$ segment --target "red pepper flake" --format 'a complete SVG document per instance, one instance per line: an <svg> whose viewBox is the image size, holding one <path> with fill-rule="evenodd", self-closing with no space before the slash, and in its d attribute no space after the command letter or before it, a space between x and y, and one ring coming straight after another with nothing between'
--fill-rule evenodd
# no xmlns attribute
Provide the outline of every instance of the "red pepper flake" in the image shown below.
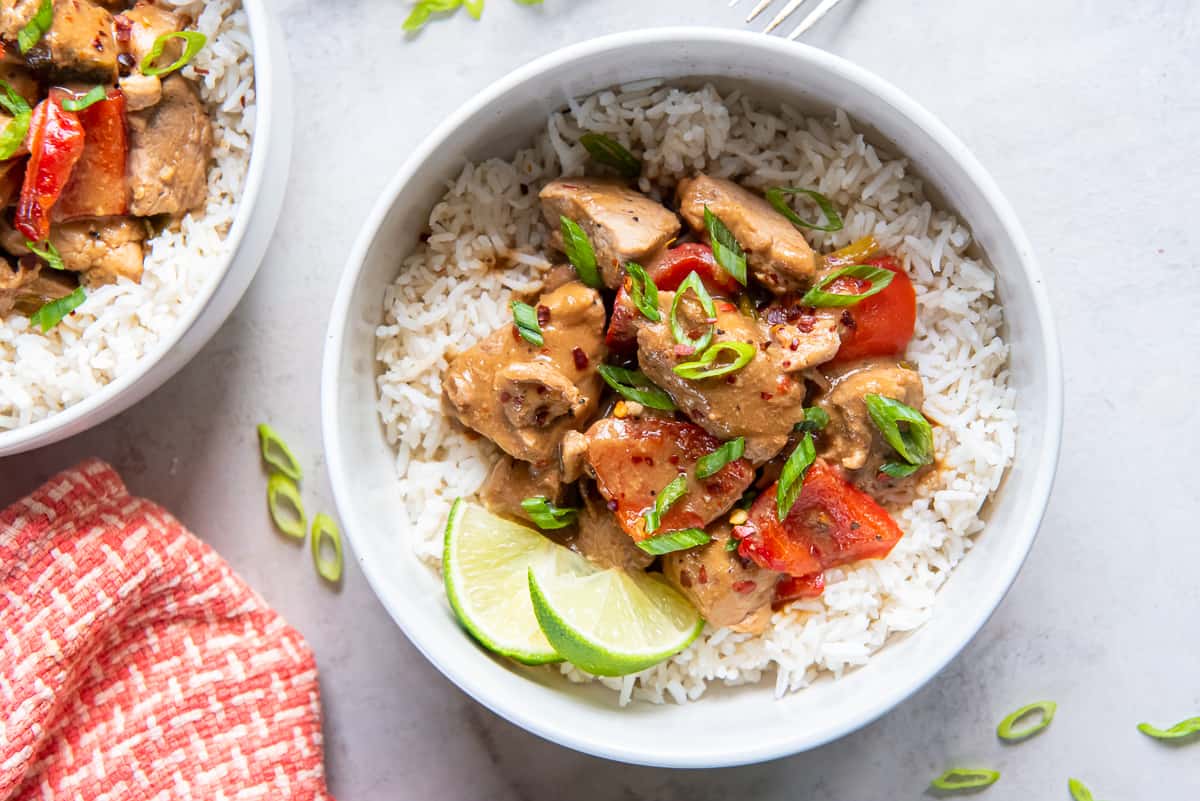
<svg viewBox="0 0 1200 801"><path fill-rule="evenodd" d="M669 463L674 466L678 465L680 461L680 457L677 455L671 455L668 459Z"/></svg>
<svg viewBox="0 0 1200 801"><path fill-rule="evenodd" d="M765 392L760 392L760 396L762 400L766 401L770 401L774 397L773 394Z"/></svg>
<svg viewBox="0 0 1200 801"><path fill-rule="evenodd" d="M844 310L841 315L841 323L848 328L856 328L856 322L853 316L849 310Z"/></svg>
<svg viewBox="0 0 1200 801"><path fill-rule="evenodd" d="M680 572L680 585L684 588L688 588L692 586L692 581L691 576L689 572L685 570Z"/></svg>
<svg viewBox="0 0 1200 801"><path fill-rule="evenodd" d="M544 305L539 304L536 308L536 318L540 326L544 326L548 324L551 318L551 314L549 308Z"/></svg>
<svg viewBox="0 0 1200 801"><path fill-rule="evenodd" d="M683 344L676 344L674 347L674 354L678 357L686 357L694 354L696 350L694 346Z"/></svg>
<svg viewBox="0 0 1200 801"><path fill-rule="evenodd" d="M588 357L581 347L577 346L573 348L572 353L576 369L581 371L587 368L590 362Z"/></svg>
<svg viewBox="0 0 1200 801"><path fill-rule="evenodd" d="M756 588L756 582L749 580L743 580L734 583L733 588L734 591L740 594L747 594L754 591Z"/></svg>
<svg viewBox="0 0 1200 801"><path fill-rule="evenodd" d="M115 37L118 42L123 43L130 41L131 35L132 21L123 14L119 14L114 17Z"/></svg>
<svg viewBox="0 0 1200 801"><path fill-rule="evenodd" d="M706 566L702 564L699 569L698 578L700 584L708 584L708 576Z"/></svg>
<svg viewBox="0 0 1200 801"><path fill-rule="evenodd" d="M511 401L512 397L510 393L506 391L502 391L499 396L502 403L507 403Z"/></svg>
<svg viewBox="0 0 1200 801"><path fill-rule="evenodd" d="M731 529L731 536L739 542L747 538L752 536L756 533L756 529L753 524L747 522L747 524L736 526Z"/></svg>

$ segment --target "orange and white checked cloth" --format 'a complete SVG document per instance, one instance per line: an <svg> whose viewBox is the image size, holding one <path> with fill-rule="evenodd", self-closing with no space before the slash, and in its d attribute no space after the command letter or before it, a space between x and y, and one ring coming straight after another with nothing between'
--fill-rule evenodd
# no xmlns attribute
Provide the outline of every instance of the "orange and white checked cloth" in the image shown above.
<svg viewBox="0 0 1200 801"><path fill-rule="evenodd" d="M235 575L220 557L156 504L130 496L116 473L103 462L89 461L52 479L33 494L0 513L0 801L65 799L106 800L328 799L323 772L319 695L315 661L304 640Z"/></svg>

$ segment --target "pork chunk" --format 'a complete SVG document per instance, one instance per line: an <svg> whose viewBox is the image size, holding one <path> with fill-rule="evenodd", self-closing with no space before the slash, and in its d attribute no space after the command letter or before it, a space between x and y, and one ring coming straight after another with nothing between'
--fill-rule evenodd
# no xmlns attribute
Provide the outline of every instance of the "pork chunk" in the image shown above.
<svg viewBox="0 0 1200 801"><path fill-rule="evenodd" d="M638 547L622 529L613 513L608 508L605 501L595 488L585 484L583 491L583 505L578 517L578 529L572 547L590 560L604 568L617 568L629 571L646 569L653 561L654 557Z"/></svg>
<svg viewBox="0 0 1200 801"><path fill-rule="evenodd" d="M25 314L32 314L44 304L68 296L75 288L74 279L54 270L46 270L46 274L42 275L42 264L34 257L26 257L13 262L0 258L0 318L13 311Z"/></svg>
<svg viewBox="0 0 1200 801"><path fill-rule="evenodd" d="M191 83L174 73L163 82L161 101L150 108L128 114L129 151L127 161L127 173L131 192L130 211L134 216L179 215L203 207L207 196L207 174L212 146L212 132L208 116Z"/></svg>
<svg viewBox="0 0 1200 801"><path fill-rule="evenodd" d="M772 343L766 352L784 372L800 372L832 360L836 355L841 345L841 335L843 328L841 309L814 309L802 306L797 295L789 295L777 299L762 312L762 319L768 327Z"/></svg>
<svg viewBox="0 0 1200 801"><path fill-rule="evenodd" d="M528 522L533 522L521 505L522 500L534 497L543 497L556 504L562 504L566 489L556 465L552 464L541 468L505 455L496 463L479 491L480 498L489 511L495 514Z"/></svg>
<svg viewBox="0 0 1200 801"><path fill-rule="evenodd" d="M113 17L110 12L90 0L53 0L53 24L36 45L25 54L26 63L37 72L53 81L80 81L109 84L117 80L118 70L117 61L118 51L113 32ZM16 0L4 3L0 13L0 42L16 54L19 31L32 20L42 0Z"/></svg>
<svg viewBox="0 0 1200 801"><path fill-rule="evenodd" d="M124 217L111 217L62 223L51 229L51 241L61 254L66 269L81 273L81 280L85 285L92 286L114 283L122 277L136 282L140 281L143 270L143 244L147 235L145 224L141 221Z"/></svg>
<svg viewBox="0 0 1200 801"><path fill-rule="evenodd" d="M745 251L750 272L763 286L775 294L804 290L816 280L817 262L812 249L800 232L762 197L728 180L699 175L680 182L677 189L680 214L696 232L705 232L704 211L706 206L726 225Z"/></svg>
<svg viewBox="0 0 1200 801"><path fill-rule="evenodd" d="M565 216L579 224L587 234L594 248L604 284L611 289L619 288L624 278L623 265L630 261L646 264L650 256L668 245L679 234L680 224L678 218L663 206L615 181L583 177L558 179L547 184L540 192L543 213L554 234L556 244L561 248L560 217Z"/></svg>
<svg viewBox="0 0 1200 801"><path fill-rule="evenodd" d="M716 627L731 627L736 630L757 633L765 630L771 615L771 605L776 585L782 574L761 568L751 560L744 560L734 551L727 550L726 545L731 535L731 525L723 521L708 528L712 541L705 545L664 555L662 566L664 576L682 592L708 622Z"/></svg>

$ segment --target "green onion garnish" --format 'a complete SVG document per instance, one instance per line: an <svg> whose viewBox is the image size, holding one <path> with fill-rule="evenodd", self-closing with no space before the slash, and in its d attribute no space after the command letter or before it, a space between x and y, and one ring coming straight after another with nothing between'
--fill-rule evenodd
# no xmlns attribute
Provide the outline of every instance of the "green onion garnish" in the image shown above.
<svg viewBox="0 0 1200 801"><path fill-rule="evenodd" d="M864 400L870 417L890 446L910 465L920 466L933 461L933 448L932 427L920 411L906 405L895 399L876 394L866 394ZM901 424L906 425L902 431Z"/></svg>
<svg viewBox="0 0 1200 801"><path fill-rule="evenodd" d="M1042 701L1029 704L1016 710L1003 719L997 727L997 736L1003 740L1011 742L1021 741L1033 736L1048 727L1053 719L1056 711L1056 703L1051 701ZM1031 725L1019 729L1015 727L1018 722L1036 713L1039 719Z"/></svg>
<svg viewBox="0 0 1200 801"><path fill-rule="evenodd" d="M26 239L26 247L34 254L43 260L52 269L61 271L66 269L63 258L60 253L52 243L48 240L41 245Z"/></svg>
<svg viewBox="0 0 1200 801"><path fill-rule="evenodd" d="M0 161L7 160L13 157L23 144L31 121L32 110L25 98L17 92L8 82L0 80L0 104L13 118L0 133Z"/></svg>
<svg viewBox="0 0 1200 801"><path fill-rule="evenodd" d="M754 359L757 349L753 344L729 341L719 341L710 345L694 360L678 364L673 369L675 373L686 379L698 380L730 374L747 366ZM713 367L714 362L722 352L732 352L734 356L733 361Z"/></svg>
<svg viewBox="0 0 1200 801"><path fill-rule="evenodd" d="M484 0L466 0L463 4L470 16L477 21L481 19L484 5Z"/></svg>
<svg viewBox="0 0 1200 801"><path fill-rule="evenodd" d="M600 133L584 133L579 140L594 161L615 169L623 175L630 178L637 177L641 171L641 163L632 153L619 143L607 135Z"/></svg>
<svg viewBox="0 0 1200 801"><path fill-rule="evenodd" d="M775 187L767 190L766 197L769 203L780 213L796 226L820 231L831 232L841 230L844 226L842 219L828 198L815 190L789 187ZM809 197L821 210L825 218L825 225L820 225L805 221L796 214L787 202L786 194L800 194Z"/></svg>
<svg viewBox="0 0 1200 801"><path fill-rule="evenodd" d="M655 555L660 555L691 548L709 543L712 537L698 527L678 530L670 531L637 542L637 546L645 552Z"/></svg>
<svg viewBox="0 0 1200 801"><path fill-rule="evenodd" d="M140 66L140 71L147 76L162 76L173 72L187 65L202 48L206 44L207 38L204 34L196 31L175 31L162 34L156 38L150 50L142 60ZM172 39L181 39L185 43L183 53L175 62L166 67L160 68L154 68L154 63L162 54L167 44Z"/></svg>
<svg viewBox="0 0 1200 801"><path fill-rule="evenodd" d="M736 537L730 536L725 543L725 552L733 552L738 550L740 546L740 541Z"/></svg>
<svg viewBox="0 0 1200 801"><path fill-rule="evenodd" d="M867 298L879 293L891 283L895 274L887 269L867 264L857 264L841 268L824 277L805 294L801 300L802 305L825 308L852 306ZM828 292L823 290L842 277L849 277L867 281L872 285L864 292L856 294Z"/></svg>
<svg viewBox="0 0 1200 801"><path fill-rule="evenodd" d="M40 327L43 333L48 332L61 322L64 318L85 301L86 295L83 286L77 288L70 294L62 298L48 302L31 315L30 319L32 324Z"/></svg>
<svg viewBox="0 0 1200 801"><path fill-rule="evenodd" d="M514 322L520 336L535 347L540 347L545 343L541 327L538 320L536 308L521 301L512 301L511 306Z"/></svg>
<svg viewBox="0 0 1200 801"><path fill-rule="evenodd" d="M639 371L619 367L612 365L602 364L597 367L597 371L609 386L624 397L648 407L664 411L675 411L676 407L669 395L651 382L649 378Z"/></svg>
<svg viewBox="0 0 1200 801"><path fill-rule="evenodd" d="M776 496L777 518L781 522L786 519L800 494L806 473L815 460L815 449L812 433L806 433L786 461L778 481Z"/></svg>
<svg viewBox="0 0 1200 801"><path fill-rule="evenodd" d="M1200 717L1194 717L1182 721L1166 729L1160 729L1148 723L1140 723L1137 727L1138 731L1154 739L1167 740L1172 740L1185 738L1200 732Z"/></svg>
<svg viewBox="0 0 1200 801"><path fill-rule="evenodd" d="M310 543L312 556L315 568L319 575L327 581L335 584L341 579L343 570L343 552L339 528L334 520L324 513L318 513L313 520ZM334 552L334 556L332 560L323 559L321 553L324 540L329 540Z"/></svg>
<svg viewBox="0 0 1200 801"><path fill-rule="evenodd" d="M633 302L645 318L653 322L658 322L662 319L658 304L658 292L657 287L653 280L642 266L633 262L629 262L624 266L631 279L631 294Z"/></svg>
<svg viewBox="0 0 1200 801"><path fill-rule="evenodd" d="M286 535L293 538L303 540L305 536L306 518L302 500L296 483L285 475L276 473L271 475L268 481L268 508L272 519L277 529Z"/></svg>
<svg viewBox="0 0 1200 801"><path fill-rule="evenodd" d="M704 214L704 220L714 257L717 263L743 286L747 285L746 262L746 256L740 244L724 223L705 205Z"/></svg>
<svg viewBox="0 0 1200 801"><path fill-rule="evenodd" d="M18 33L18 51L23 55L35 46L52 26L54 17L53 0L43 0L32 18Z"/></svg>
<svg viewBox="0 0 1200 801"><path fill-rule="evenodd" d="M994 770L984 769L951 768L931 782L931 788L949 791L978 789L993 785L1000 777L1000 773Z"/></svg>
<svg viewBox="0 0 1200 801"><path fill-rule="evenodd" d="M798 433L815 432L822 430L829 424L829 416L824 410L818 407L808 407L803 410L804 414L804 419L793 427L793 431Z"/></svg>
<svg viewBox="0 0 1200 801"><path fill-rule="evenodd" d="M583 283L592 288L601 288L603 284L598 268L594 249L586 233L579 224L565 216L560 216L560 225L564 246L564 251Z"/></svg>
<svg viewBox="0 0 1200 801"><path fill-rule="evenodd" d="M107 91L103 86L97 85L92 88L84 95L80 97L74 97L63 100L61 104L62 108L67 111L74 112L83 110L103 100L107 97Z"/></svg>
<svg viewBox="0 0 1200 801"><path fill-rule="evenodd" d="M712 452L702 457L697 461L695 475L700 479L706 479L716 474L728 464L741 458L744 452L745 444L745 437L737 437L737 438L724 443Z"/></svg>
<svg viewBox="0 0 1200 801"><path fill-rule="evenodd" d="M280 435L269 425L265 423L260 423L257 428L263 460L272 471L280 473L298 482L302 479L302 470L298 461Z"/></svg>
<svg viewBox="0 0 1200 801"><path fill-rule="evenodd" d="M578 510L574 508L560 508L543 496L527 497L519 503L531 520L542 530L555 530L569 526L575 521Z"/></svg>
<svg viewBox="0 0 1200 801"><path fill-rule="evenodd" d="M898 479L909 477L923 466L919 464L912 464L896 462L886 462L879 467L879 472Z"/></svg>
<svg viewBox="0 0 1200 801"><path fill-rule="evenodd" d="M672 301L669 318L670 326L674 340L678 343L692 347L696 351L703 351L712 341L716 317L716 309L713 301L698 274L693 270L678 287ZM689 289L695 293L707 318L705 332L697 339L691 339L678 319L678 312L681 301Z"/></svg>
<svg viewBox="0 0 1200 801"><path fill-rule="evenodd" d="M1068 783L1069 792L1073 801L1094 801L1093 795L1088 787L1083 784L1080 780L1073 778L1069 778Z"/></svg>
<svg viewBox="0 0 1200 801"><path fill-rule="evenodd" d="M687 492L687 474L679 474L661 490L656 499L653 509L645 513L646 531L653 534L660 527L662 518L673 504Z"/></svg>

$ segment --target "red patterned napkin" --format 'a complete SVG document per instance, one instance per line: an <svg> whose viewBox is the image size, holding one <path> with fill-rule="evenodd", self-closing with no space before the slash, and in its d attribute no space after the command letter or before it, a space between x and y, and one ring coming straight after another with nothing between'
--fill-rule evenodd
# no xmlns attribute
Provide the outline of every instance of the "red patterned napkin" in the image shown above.
<svg viewBox="0 0 1200 801"><path fill-rule="evenodd" d="M33 494L0 513L0 799L156 799L325 799L319 695L315 661L303 639L238 578L221 558L157 505L129 495L117 474L103 462L89 461L50 480Z"/></svg>

